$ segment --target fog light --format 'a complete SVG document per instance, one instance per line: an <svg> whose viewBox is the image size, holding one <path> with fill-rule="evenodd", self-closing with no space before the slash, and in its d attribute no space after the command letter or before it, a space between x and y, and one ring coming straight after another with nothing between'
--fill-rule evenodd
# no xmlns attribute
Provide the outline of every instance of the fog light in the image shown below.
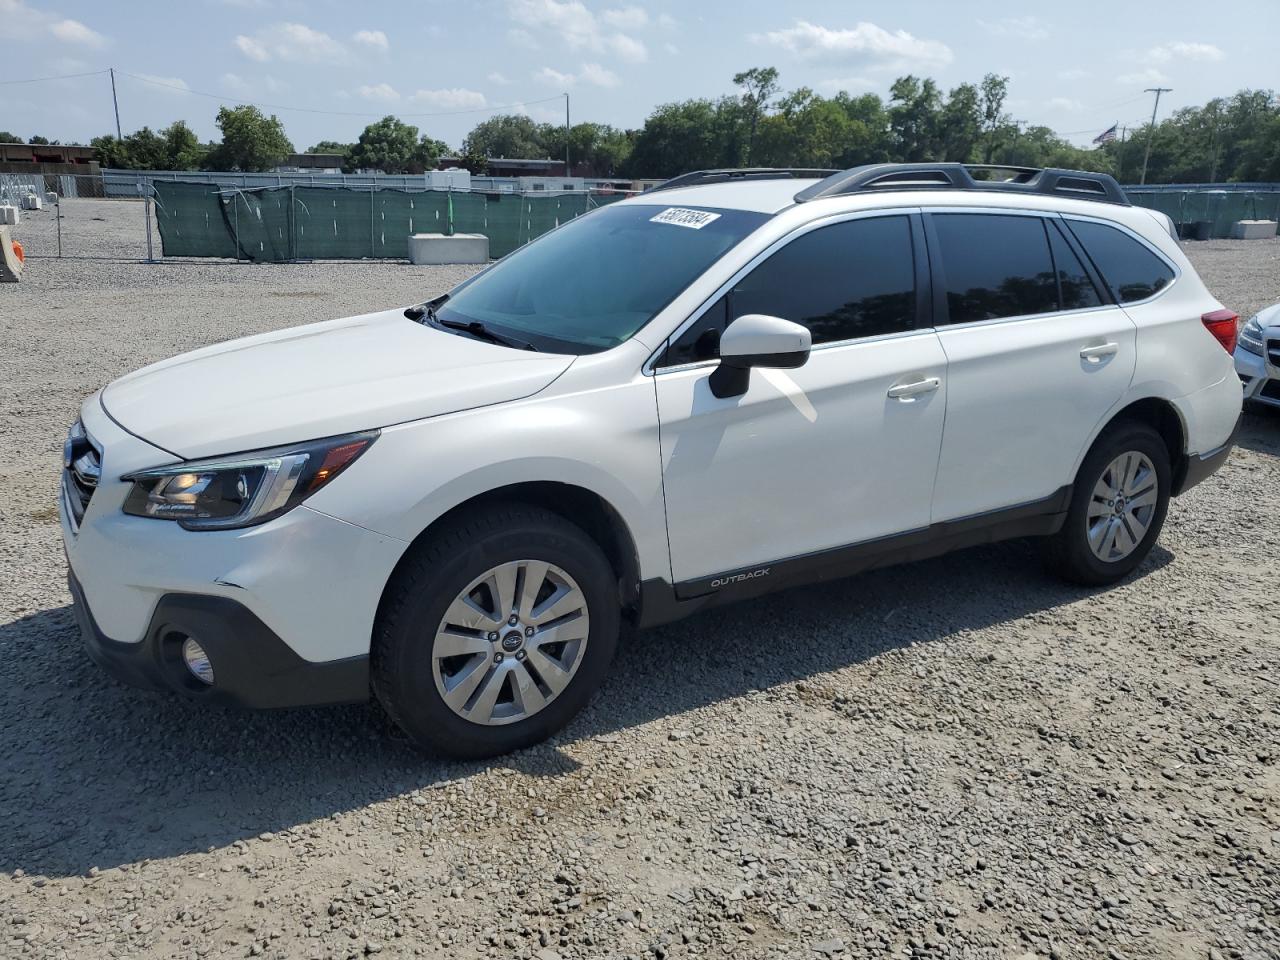
<svg viewBox="0 0 1280 960"><path fill-rule="evenodd" d="M185 663L192 675L205 684L212 685L214 681L214 672L207 654L200 644L193 637L187 637L184 641L182 647L182 655Z"/></svg>

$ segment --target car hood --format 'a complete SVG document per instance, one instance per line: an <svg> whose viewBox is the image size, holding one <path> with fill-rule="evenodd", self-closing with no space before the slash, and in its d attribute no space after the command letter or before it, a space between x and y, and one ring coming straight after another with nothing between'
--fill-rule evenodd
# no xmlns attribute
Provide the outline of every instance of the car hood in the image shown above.
<svg viewBox="0 0 1280 960"><path fill-rule="evenodd" d="M514 349L425 326L409 319L398 309L271 332L207 347L145 367L110 384L102 393L103 408L124 429L182 458L213 456L363 430L524 398L542 390L567 369L575 357Z"/></svg>

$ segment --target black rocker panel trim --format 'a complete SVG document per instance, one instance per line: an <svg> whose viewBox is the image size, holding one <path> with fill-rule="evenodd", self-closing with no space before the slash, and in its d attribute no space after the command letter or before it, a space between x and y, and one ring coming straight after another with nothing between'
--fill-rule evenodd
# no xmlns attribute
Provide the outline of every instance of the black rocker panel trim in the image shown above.
<svg viewBox="0 0 1280 960"><path fill-rule="evenodd" d="M1070 502L1071 488L1068 484L1046 498L1023 505L942 522L905 533L730 571L673 585L658 577L641 583L639 626L646 627L674 621L705 609L782 590L794 586L840 579L871 569L935 557L958 549L1020 537L1052 535L1061 529Z"/></svg>

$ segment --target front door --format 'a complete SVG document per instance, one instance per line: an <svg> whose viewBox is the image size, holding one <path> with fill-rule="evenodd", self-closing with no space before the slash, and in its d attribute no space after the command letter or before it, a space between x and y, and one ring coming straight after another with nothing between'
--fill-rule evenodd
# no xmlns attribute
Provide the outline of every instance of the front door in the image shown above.
<svg viewBox="0 0 1280 960"><path fill-rule="evenodd" d="M917 302L918 222L903 213L854 218L811 228L762 256L692 325L673 341L655 370L671 562L675 584L688 595L708 591L781 561L927 526L946 405L946 362L935 330L921 322ZM814 347L806 365L792 370L754 369L745 395L721 400L708 388L719 334L733 318L752 313L773 315L804 324L812 331Z"/></svg>

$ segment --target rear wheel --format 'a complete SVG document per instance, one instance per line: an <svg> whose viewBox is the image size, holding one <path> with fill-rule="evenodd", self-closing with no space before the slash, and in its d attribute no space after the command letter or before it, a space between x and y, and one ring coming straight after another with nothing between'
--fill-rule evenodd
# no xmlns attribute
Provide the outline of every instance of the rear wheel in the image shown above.
<svg viewBox="0 0 1280 960"><path fill-rule="evenodd" d="M537 508L516 505L486 509L457 523L415 548L392 582L375 631L372 671L374 692L395 721L420 745L460 758L488 757L528 746L554 734L578 712L602 680L615 650L621 620L616 583L608 559L586 533L561 517Z"/></svg>
<svg viewBox="0 0 1280 960"><path fill-rule="evenodd" d="M1059 533L1045 540L1045 556L1050 567L1067 580L1086 585L1106 585L1124 578L1142 563L1157 539L1167 511L1171 481L1170 456L1163 439L1152 427L1139 422L1124 422L1111 427L1098 438L1079 470L1065 522Z"/></svg>

